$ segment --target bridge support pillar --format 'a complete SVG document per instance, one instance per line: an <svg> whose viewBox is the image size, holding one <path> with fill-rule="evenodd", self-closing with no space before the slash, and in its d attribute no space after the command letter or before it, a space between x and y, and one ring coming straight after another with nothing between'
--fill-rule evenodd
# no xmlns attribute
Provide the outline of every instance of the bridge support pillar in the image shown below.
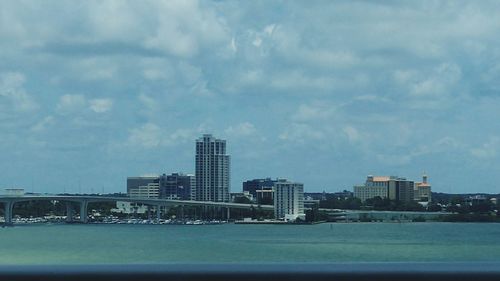
<svg viewBox="0 0 500 281"><path fill-rule="evenodd" d="M228 222L230 218L230 209L231 208L227 207L227 211L226 218Z"/></svg>
<svg viewBox="0 0 500 281"><path fill-rule="evenodd" d="M66 222L70 222L69 223L73 222L73 218L74 212L73 206L71 202L66 202Z"/></svg>
<svg viewBox="0 0 500 281"><path fill-rule="evenodd" d="M148 205L147 208L148 221L152 220L151 219L151 205Z"/></svg>
<svg viewBox="0 0 500 281"><path fill-rule="evenodd" d="M4 203L4 214L5 224L8 225L12 224L13 210L14 202L12 201L7 201L5 202Z"/></svg>
<svg viewBox="0 0 500 281"><path fill-rule="evenodd" d="M87 223L88 221L88 216L87 218L88 212L88 201L84 200L81 202L80 203L80 222L83 223Z"/></svg>
<svg viewBox="0 0 500 281"><path fill-rule="evenodd" d="M181 220L184 221L184 205L181 205Z"/></svg>

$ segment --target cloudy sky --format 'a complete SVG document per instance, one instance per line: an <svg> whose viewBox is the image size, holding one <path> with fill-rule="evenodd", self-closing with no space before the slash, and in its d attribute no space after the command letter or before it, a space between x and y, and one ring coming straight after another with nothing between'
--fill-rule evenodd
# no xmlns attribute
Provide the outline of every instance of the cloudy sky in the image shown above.
<svg viewBox="0 0 500 281"><path fill-rule="evenodd" d="M418 180L423 170L428 173L435 192L499 192L500 170L500 2L496 1L187 1L0 1L0 187L23 187L29 192L124 192L126 176L178 172L194 172L194 140L205 132L226 139L232 159L232 191L240 191L242 180L264 177L284 177L304 183L306 191L338 191L363 182L367 174L398 175Z"/></svg>

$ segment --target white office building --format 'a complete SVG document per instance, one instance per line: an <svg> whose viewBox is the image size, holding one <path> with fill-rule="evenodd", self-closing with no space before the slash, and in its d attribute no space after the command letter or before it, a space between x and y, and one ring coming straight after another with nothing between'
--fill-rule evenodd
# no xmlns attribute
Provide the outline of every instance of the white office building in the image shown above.
<svg viewBox="0 0 500 281"><path fill-rule="evenodd" d="M286 181L280 181L275 183L273 188L274 192L274 204L275 218L280 220L293 221L299 218L305 220L304 205L304 188L303 184Z"/></svg>

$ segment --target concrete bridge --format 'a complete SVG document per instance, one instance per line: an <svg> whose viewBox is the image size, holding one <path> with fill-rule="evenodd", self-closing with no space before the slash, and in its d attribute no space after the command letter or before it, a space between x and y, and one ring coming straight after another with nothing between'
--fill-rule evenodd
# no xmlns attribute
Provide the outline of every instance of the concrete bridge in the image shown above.
<svg viewBox="0 0 500 281"><path fill-rule="evenodd" d="M73 215L73 205L75 204L79 205L80 211L80 223L87 223L88 205L89 203L98 202L114 202L121 201L142 204L152 206L156 206L157 214L157 218L160 219L160 207L177 206L194 206L217 207L227 208L227 218L230 218L230 209L248 209L260 207L263 210L273 211L275 206L269 205L260 205L222 202L200 201L158 199L122 197L92 196L77 196L55 195L34 195L12 196L5 195L0 197L0 203L3 203L4 209L5 224L12 224L13 209L15 204L20 202L35 201L42 201L40 200L50 201L54 200L62 202L66 202L66 210L67 220L71 222Z"/></svg>

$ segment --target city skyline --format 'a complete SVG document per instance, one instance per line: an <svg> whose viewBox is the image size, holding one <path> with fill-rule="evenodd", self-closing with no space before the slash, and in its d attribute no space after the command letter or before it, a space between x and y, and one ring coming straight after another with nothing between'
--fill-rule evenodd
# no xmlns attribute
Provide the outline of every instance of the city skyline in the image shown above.
<svg viewBox="0 0 500 281"><path fill-rule="evenodd" d="M203 166L203 161L197 159L203 158L203 153L198 155L199 152L205 149L217 149L217 155L220 149L222 160L221 165L228 171L226 176L229 180L231 171L230 166L230 160L229 156L226 152L226 140L216 138L211 134L207 133L195 139L195 172L193 173L197 175L196 168ZM239 192L244 189L245 182L256 180L268 180L276 182L280 180L290 180L287 178L276 176L264 176L266 177L254 178L245 178L240 183L242 187L240 191L240 185L235 189L231 190L230 186L225 187L225 193L227 198L222 201L230 202L230 192ZM127 174L126 187L126 193L130 193L129 179L150 180L154 178L161 181L161 177L166 177L165 170L157 173L152 172L133 176ZM196 188L192 198L187 200L210 201L220 201L222 200L215 200L209 196L202 196L199 188L198 187L201 181L196 178ZM333 193L345 190L350 190L356 187L356 184L338 189L308 190L303 192L326 192ZM194 176L190 171L176 170L166 171L172 175L190 176ZM97 189L93 187L82 191L82 188L79 184L77 194L93 193ZM35 192L33 191L21 186L5 187L7 188L22 188L27 192ZM426 172L421 173L426 182L428 176ZM214 193L214 187L210 187ZM368 177L373 177L373 175L368 175ZM394 174L390 174L392 178ZM381 176L385 178L389 176ZM41 193L47 193L42 191L41 191ZM104 188L102 193L104 194ZM122 191L118 191L120 194ZM214 154L213 156L218 156ZM409 180L413 181L411 178Z"/></svg>
<svg viewBox="0 0 500 281"><path fill-rule="evenodd" d="M423 171L429 172L435 192L458 193L498 193L500 153L500 116L499 52L500 4L494 1L429 1L407 2L381 1L310 1L286 3L266 1L185 1L123 1L67 3L2 2L0 27L0 188L22 187L31 192L121 192L126 176L173 171L194 172L192 140L207 132L227 141L232 164L231 186L236 190L245 179L279 177L304 182L306 191L336 191L350 188L368 174L398 175L417 180Z"/></svg>

